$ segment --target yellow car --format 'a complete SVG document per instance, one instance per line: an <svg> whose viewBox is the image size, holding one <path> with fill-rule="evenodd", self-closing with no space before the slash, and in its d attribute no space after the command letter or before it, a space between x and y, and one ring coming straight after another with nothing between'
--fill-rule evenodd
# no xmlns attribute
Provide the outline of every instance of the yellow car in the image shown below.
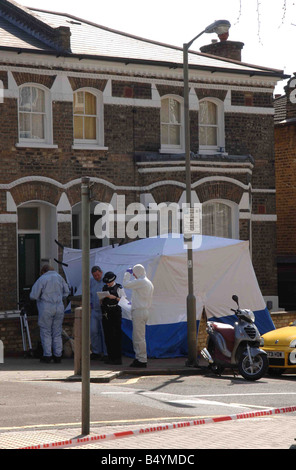
<svg viewBox="0 0 296 470"><path fill-rule="evenodd" d="M267 353L269 361L269 367L268 372L272 375L280 375L287 369L296 371L296 320L285 327L276 329L262 335L261 340L261 347Z"/></svg>

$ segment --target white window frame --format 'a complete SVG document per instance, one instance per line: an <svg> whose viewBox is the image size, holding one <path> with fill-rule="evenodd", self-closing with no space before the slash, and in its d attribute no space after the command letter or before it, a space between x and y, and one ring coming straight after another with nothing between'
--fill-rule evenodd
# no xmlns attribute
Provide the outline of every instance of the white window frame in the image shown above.
<svg viewBox="0 0 296 470"><path fill-rule="evenodd" d="M162 123L160 120L160 126L161 144L160 153L184 153L185 149L185 145L184 124L184 99L181 97L177 95L172 94L168 94L161 97L161 105L162 107L162 102L166 99L172 99L176 101L180 104L180 145L178 145L162 144ZM160 111L161 113L161 108ZM170 124L169 122L168 125Z"/></svg>
<svg viewBox="0 0 296 470"><path fill-rule="evenodd" d="M103 93L96 89L87 87L83 87L78 89L73 92L73 144L72 149L85 149L92 150L103 149L107 150L107 147L104 146L104 112ZM91 94L96 97L96 139L74 139L74 95L79 92L86 92Z"/></svg>
<svg viewBox="0 0 296 470"><path fill-rule="evenodd" d="M40 234L40 206L34 203L25 203L27 204L22 204L17 208L18 224L18 234ZM20 227L19 224L19 210L23 210L21 209L37 209L37 225L39 225L35 228L29 228L25 229Z"/></svg>
<svg viewBox="0 0 296 470"><path fill-rule="evenodd" d="M203 211L205 205L210 204L215 204L217 203L222 204L229 207L231 211L231 237L229 238L235 239L239 239L239 205L232 201L223 199L211 199L202 203L202 209ZM215 236L217 235L212 235Z"/></svg>
<svg viewBox="0 0 296 470"><path fill-rule="evenodd" d="M19 88L18 101L18 143L16 143L16 147L25 147L48 148L56 148L59 146L53 144L52 102L51 97L50 90L43 85L37 83L31 82L22 84ZM26 87L41 89L44 93L44 139L36 139L21 137L20 134L20 115L23 111L20 111L20 96L21 90Z"/></svg>
<svg viewBox="0 0 296 470"><path fill-rule="evenodd" d="M217 109L217 121L216 125L217 129L217 145L213 146L199 144L199 154L208 154L225 153L225 129L224 108L224 104L220 99L209 97L207 97L200 100L199 103L204 102L210 102L216 105ZM200 117L199 119L199 129L200 127Z"/></svg>

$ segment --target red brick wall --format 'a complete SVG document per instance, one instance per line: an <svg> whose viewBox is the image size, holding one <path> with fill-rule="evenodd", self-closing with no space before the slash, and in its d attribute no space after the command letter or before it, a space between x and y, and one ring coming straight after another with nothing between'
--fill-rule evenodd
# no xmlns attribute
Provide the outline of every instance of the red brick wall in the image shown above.
<svg viewBox="0 0 296 470"><path fill-rule="evenodd" d="M277 191L276 195L277 215L277 251L278 255L296 255L296 125L289 125L275 127L275 150L276 158L275 162L276 174L276 187Z"/></svg>
<svg viewBox="0 0 296 470"><path fill-rule="evenodd" d="M21 356L23 353L23 346L19 319L0 319L0 340L2 340L4 345L4 356ZM296 312L291 312L287 313L280 313L271 315L273 321L276 328L287 326L296 319ZM40 342L39 329L37 322L37 317L28 317L29 327L33 350L36 349L38 342ZM207 335L206 330L206 316L203 314L200 324L198 334L198 351L199 351L206 346ZM63 328L69 336L74 337L74 314L67 314L64 321Z"/></svg>
<svg viewBox="0 0 296 470"><path fill-rule="evenodd" d="M252 221L252 230L253 264L259 284L264 296L273 295L277 290L277 276L276 253L276 224L273 222L257 222Z"/></svg>
<svg viewBox="0 0 296 470"><path fill-rule="evenodd" d="M296 312L286 312L284 313L279 313L271 314L271 318L275 326L275 328L281 328L287 326L292 322L296 320ZM202 317L199 328L198 335L198 349L199 351L205 347L206 347L207 337L206 328L206 324L207 320L205 314L203 314Z"/></svg>
<svg viewBox="0 0 296 470"><path fill-rule="evenodd" d="M15 318L11 319L7 318L0 318L0 339L4 345L4 355L11 356L18 356L24 354L23 346L20 322L20 318ZM37 316L29 316L28 319L29 329L33 352L37 347L38 343L40 342L40 338L39 329L37 322L38 320ZM63 328L69 336L73 337L74 333L74 314L66 314L64 319ZM27 348L29 348L27 341Z"/></svg>
<svg viewBox="0 0 296 470"><path fill-rule="evenodd" d="M16 226L15 224L10 223L8 224L0 224L0 241L1 239L0 248L1 271L0 294L0 299L2 299L1 303L9 308L16 308L17 288L17 249Z"/></svg>
<svg viewBox="0 0 296 470"><path fill-rule="evenodd" d="M225 115L225 130L226 148L228 153L234 155L251 155L255 160L255 166L253 174L252 183L253 187L269 187L274 188L274 182L275 178L274 171L274 142L273 119L273 115L258 115L227 113Z"/></svg>
<svg viewBox="0 0 296 470"><path fill-rule="evenodd" d="M17 148L18 132L17 99L7 97L1 105L0 120L0 165L1 183L10 183L21 177L32 176L45 176L64 184L85 176L102 178L118 186L144 186L166 180L185 182L185 172L139 173L134 161L134 152L158 152L160 147L160 109L156 107L125 106L106 104L104 108L104 130L106 151L73 150L73 108L70 102L54 101L52 106L53 124L53 143L58 145L58 149L30 148ZM240 113L225 113L226 152L231 155L252 155L255 161L252 176L245 173L227 175L246 185L250 182L254 188L274 188L273 116ZM275 252L274 248L275 238L274 224L255 222L253 226L253 260L258 279L265 295L271 294L276 295L276 271L274 262ZM16 308L16 280L17 276L16 237L14 224L5 224L1 227L3 238L1 262L2 268L0 287L0 310ZM28 182L9 189L16 205L33 200L46 201L56 206L64 189L47 183ZM197 186L196 190L202 202L214 198L224 198L238 203L243 192L237 185L221 182ZM112 85L113 96L124 98L138 98L146 100L151 98L151 84L113 80ZM234 91L232 95L233 105L249 106L249 99L254 106L270 106L271 94L265 93L241 93ZM170 184L150 190L157 201L178 201L184 189ZM14 72L16 83L37 82L51 89L55 76ZM253 213L262 213L263 207L266 213L274 213L274 195L255 195L253 199ZM89 86L101 91L105 90L106 80L80 77L69 78L73 90ZM198 111L190 111L191 149L198 152ZM102 184L95 184L92 189L95 200L110 202L113 192L111 188ZM65 191L72 206L81 200L80 187L78 183ZM203 89L197 88L198 97L215 96L223 100L226 95L225 90ZM167 94L183 94L182 86L157 85L160 96ZM59 239L62 243L70 244L70 224L59 224ZM192 183L202 178L216 176L222 173L208 172L192 172ZM249 221L240 220L240 237L246 240L249 236ZM139 191L122 191L126 196L126 204L139 200ZM2 191L0 201L1 212L6 214L6 192ZM0 77L7 87L7 74L1 73Z"/></svg>

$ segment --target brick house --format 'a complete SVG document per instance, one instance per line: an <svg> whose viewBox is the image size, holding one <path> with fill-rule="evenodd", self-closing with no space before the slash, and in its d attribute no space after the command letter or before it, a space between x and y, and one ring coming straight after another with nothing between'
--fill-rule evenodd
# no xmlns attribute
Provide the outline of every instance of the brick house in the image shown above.
<svg viewBox="0 0 296 470"><path fill-rule="evenodd" d="M0 0L0 77L3 94L0 104L0 255L1 262L0 311L13 309L38 276L41 264L59 258L59 248L55 240L66 246L81 247L81 177L90 176L93 197L91 222L93 228L96 218L93 209L97 202L113 203L116 211L116 195L125 196L126 203L141 202L147 207L150 202L185 203L185 175L182 49L122 33L69 15L25 8L10 0ZM242 43L227 40L213 43L189 54L192 201L203 203L203 229L205 234L249 240L254 266L263 295L277 306L276 235L276 205L274 159L274 122L273 93L275 85L284 77L282 71L243 63L241 59ZM91 248L110 243L109 239L99 240L92 233Z"/></svg>
<svg viewBox="0 0 296 470"><path fill-rule="evenodd" d="M296 217L295 213L296 201L296 103L295 95L296 93L296 80L294 75L288 82L285 88L285 94L276 98L274 102L275 108L275 152L276 186L277 222L277 256L278 274L279 306L288 310L296 310Z"/></svg>

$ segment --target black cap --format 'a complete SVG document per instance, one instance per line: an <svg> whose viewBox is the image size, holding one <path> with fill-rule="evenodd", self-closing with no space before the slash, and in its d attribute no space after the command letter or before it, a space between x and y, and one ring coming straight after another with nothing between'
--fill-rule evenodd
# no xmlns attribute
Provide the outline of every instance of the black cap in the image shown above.
<svg viewBox="0 0 296 470"><path fill-rule="evenodd" d="M108 283L112 282L116 279L116 275L112 272L108 272L104 274L103 281L104 283Z"/></svg>

